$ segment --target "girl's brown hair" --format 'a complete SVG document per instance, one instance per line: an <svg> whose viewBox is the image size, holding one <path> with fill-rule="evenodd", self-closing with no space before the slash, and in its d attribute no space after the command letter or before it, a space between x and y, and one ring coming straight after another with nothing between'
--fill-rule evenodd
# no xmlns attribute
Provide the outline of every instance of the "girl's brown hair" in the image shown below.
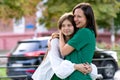
<svg viewBox="0 0 120 80"><path fill-rule="evenodd" d="M66 20L70 21L72 24L74 28L74 32L73 35L77 30L77 29L76 25L74 21L74 17L72 13L66 13L62 15L58 21L58 28L61 29L62 27L62 23Z"/></svg>

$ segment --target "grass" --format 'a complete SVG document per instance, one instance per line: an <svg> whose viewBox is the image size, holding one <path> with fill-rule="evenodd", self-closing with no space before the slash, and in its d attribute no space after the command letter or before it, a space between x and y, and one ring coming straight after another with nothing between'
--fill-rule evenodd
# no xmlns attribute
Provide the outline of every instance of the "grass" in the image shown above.
<svg viewBox="0 0 120 80"><path fill-rule="evenodd" d="M4 77L8 76L6 74L6 69L4 68L0 68L0 80L12 80L8 78L4 78ZM3 78L1 78L2 76Z"/></svg>
<svg viewBox="0 0 120 80"><path fill-rule="evenodd" d="M120 45L114 49L117 53L118 61L119 69L120 67Z"/></svg>
<svg viewBox="0 0 120 80"><path fill-rule="evenodd" d="M0 67L0 80L12 80L9 78L7 78L6 72L6 68ZM5 54L9 51L5 50L0 50L0 56L1 54ZM1 67L1 63L0 65ZM5 78L4 79L4 77L5 77Z"/></svg>
<svg viewBox="0 0 120 80"><path fill-rule="evenodd" d="M0 68L0 76L3 76L1 77L6 76L6 69L4 68Z"/></svg>

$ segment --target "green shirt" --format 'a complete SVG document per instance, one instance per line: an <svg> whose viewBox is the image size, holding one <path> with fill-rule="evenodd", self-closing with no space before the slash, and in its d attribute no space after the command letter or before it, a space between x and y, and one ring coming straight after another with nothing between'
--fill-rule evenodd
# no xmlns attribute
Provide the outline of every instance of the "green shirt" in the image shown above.
<svg viewBox="0 0 120 80"><path fill-rule="evenodd" d="M74 49L74 51L73 51L68 55L64 58L74 63L87 63L85 62L91 63L92 61L93 56L94 54L96 42L95 35L93 31L94 30L91 30L87 28L83 28L79 29L73 37L69 40L67 44L73 47ZM78 71L75 71L67 78L63 80L92 80L89 74L84 75L84 74Z"/></svg>

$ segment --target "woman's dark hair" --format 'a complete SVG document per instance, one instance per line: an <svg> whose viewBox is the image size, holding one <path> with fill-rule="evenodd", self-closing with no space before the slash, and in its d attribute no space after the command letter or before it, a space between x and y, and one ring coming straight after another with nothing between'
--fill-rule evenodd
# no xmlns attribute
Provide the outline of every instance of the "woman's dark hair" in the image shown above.
<svg viewBox="0 0 120 80"><path fill-rule="evenodd" d="M58 26L60 30L62 27L62 23L66 20L70 21L72 24L74 28L74 32L73 35L77 30L77 29L76 25L74 21L74 17L72 13L66 13L62 15L58 21Z"/></svg>
<svg viewBox="0 0 120 80"><path fill-rule="evenodd" d="M85 15L87 20L87 24L86 28L92 29L94 32L95 33L95 37L97 37L96 23L94 15L93 10L89 3L81 3L79 4L74 7L72 13L73 11L73 16L76 9L80 9L83 10L84 14Z"/></svg>

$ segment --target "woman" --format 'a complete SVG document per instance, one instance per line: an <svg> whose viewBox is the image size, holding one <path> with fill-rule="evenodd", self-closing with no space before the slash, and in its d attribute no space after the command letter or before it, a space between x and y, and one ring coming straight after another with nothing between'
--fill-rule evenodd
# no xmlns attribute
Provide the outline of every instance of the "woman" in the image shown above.
<svg viewBox="0 0 120 80"><path fill-rule="evenodd" d="M50 80L54 79L56 80L62 78L60 79L63 79L67 77L76 70L80 71L86 74L87 72L88 74L91 70L91 67L89 65L85 64L77 64L71 63L71 62L67 60L63 60L62 56L60 55L59 48L59 40L58 38L55 38L51 39L50 43L50 47L48 48L50 48L46 57L46 58L37 69L33 75L32 78L35 80L48 80L52 79ZM65 42L66 41L72 36L76 29L75 24L73 19L73 15L68 13L67 13L63 15L59 20L58 24L60 25L59 28L60 29L61 29L64 35ZM56 77L53 77L57 75L59 77L61 78L55 78ZM53 74L55 73L56 75Z"/></svg>
<svg viewBox="0 0 120 80"><path fill-rule="evenodd" d="M74 20L77 28L79 28L78 30L72 38L66 43L65 42L62 31L60 31L60 44L59 42L60 46L60 51L62 56L65 56L65 59L77 64L88 63L90 64L92 61L92 59L94 54L96 42L96 35L97 37L96 29L96 25L94 17L94 14L92 8L89 3L81 3L77 5L73 8L73 10ZM70 76L65 79L66 80L92 80L89 74L84 75L82 72L78 71L74 71Z"/></svg>

